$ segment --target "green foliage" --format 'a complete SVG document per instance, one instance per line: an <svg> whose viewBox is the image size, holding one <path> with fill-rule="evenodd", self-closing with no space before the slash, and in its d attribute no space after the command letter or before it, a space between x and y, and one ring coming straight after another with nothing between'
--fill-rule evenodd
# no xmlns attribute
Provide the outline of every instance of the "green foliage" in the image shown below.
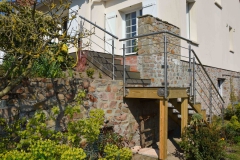
<svg viewBox="0 0 240 160"><path fill-rule="evenodd" d="M226 117L224 117L226 120L230 120L233 115L234 117L235 112L232 106L230 105L225 109L225 113L224 116Z"/></svg>
<svg viewBox="0 0 240 160"><path fill-rule="evenodd" d="M130 149L126 148L121 148L121 149L119 148L115 145L108 144L107 146L106 144L104 151L106 155L105 157L100 159L101 160L131 160L132 158L132 153Z"/></svg>
<svg viewBox="0 0 240 160"><path fill-rule="evenodd" d="M84 160L86 157L86 155L83 150L84 149L71 147L70 146L63 144L58 144L50 140L45 140L39 139L41 140L35 141L33 142L26 151L22 150L14 150L3 153L5 154L0 154L0 158L4 160L6 159L7 160L9 159L14 160L26 160L31 159L35 160L40 159L62 160Z"/></svg>
<svg viewBox="0 0 240 160"><path fill-rule="evenodd" d="M229 143L234 143L235 141L235 137L236 137L240 136L240 124L236 115L234 115L226 124L223 128L225 132L225 135Z"/></svg>
<svg viewBox="0 0 240 160"><path fill-rule="evenodd" d="M44 56L39 56L41 57L37 60L35 62L33 65L32 69L33 73L31 73L32 75L32 77L36 77L53 78L58 78L63 76L62 70L60 66L60 64L55 61L51 62L49 58Z"/></svg>
<svg viewBox="0 0 240 160"><path fill-rule="evenodd" d="M99 72L99 78L102 79L102 74L103 73Z"/></svg>
<svg viewBox="0 0 240 160"><path fill-rule="evenodd" d="M228 123L229 126L235 130L236 130L240 129L240 124L236 115L232 116L232 118L230 119L230 123Z"/></svg>
<svg viewBox="0 0 240 160"><path fill-rule="evenodd" d="M0 1L0 23L1 27L0 34L0 50L4 52L5 54L2 67L5 71L1 77L2 87L0 94L0 98L12 90L12 88L20 83L24 78L33 77L50 77L48 78L63 77L62 70L73 67L72 57L69 57L67 44L74 46L77 42L78 36L69 36L70 30L62 32L62 28L66 19L61 15L70 9L69 8L71 1L65 0L61 0L61 3L55 2L47 3L43 3L43 1L37 1L41 4L43 8L49 9L44 12L36 10L35 3L29 3L29 5L19 5L18 2L14 3L10 3L6 1ZM74 19L75 15L69 18L69 22Z"/></svg>
<svg viewBox="0 0 240 160"><path fill-rule="evenodd" d="M223 129L225 131L225 135L227 139L228 142L232 144L233 143L237 143L236 139L234 138L240 136L240 103L233 105L229 105L225 111L225 117L226 123Z"/></svg>
<svg viewBox="0 0 240 160"><path fill-rule="evenodd" d="M57 117L61 112L58 106L55 106L50 109L48 114L42 110L38 110L30 119L23 118L9 123L4 119L0 119L0 126L3 133L0 138L0 159L14 159L18 160L31 159L51 159L55 160L62 159L70 160L74 159L79 160L87 158L94 159L101 157L105 157L106 159L110 159L113 157L124 160L131 159L132 154L129 149L124 148L122 137L115 133L107 134L103 137L100 133L102 127L104 123L104 111L100 109L96 109L90 110L88 118L84 118L79 120L73 120L74 114L80 114L80 106L86 94L83 90L76 94L75 100L77 101L75 106L67 106L65 109L64 114L69 121L65 132L49 129L47 124L50 122L55 122Z"/></svg>
<svg viewBox="0 0 240 160"><path fill-rule="evenodd" d="M212 160L221 159L224 155L223 149L224 147L224 139L220 136L221 130L219 129L215 126L205 127L202 123L198 122L192 123L195 125L190 125L190 127L186 128L182 136L182 141L178 143L183 150L187 159L194 160L206 160L204 159Z"/></svg>
<svg viewBox="0 0 240 160"><path fill-rule="evenodd" d="M240 144L240 136L236 136L235 138L234 136L234 143L238 144L239 142Z"/></svg>
<svg viewBox="0 0 240 160"><path fill-rule="evenodd" d="M86 71L87 75L89 78L93 78L93 77L95 70L92 68L88 68Z"/></svg>

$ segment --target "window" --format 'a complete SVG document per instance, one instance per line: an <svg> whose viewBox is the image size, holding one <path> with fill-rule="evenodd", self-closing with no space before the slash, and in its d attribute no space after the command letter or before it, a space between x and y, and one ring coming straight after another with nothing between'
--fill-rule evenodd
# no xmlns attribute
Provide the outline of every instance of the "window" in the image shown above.
<svg viewBox="0 0 240 160"><path fill-rule="evenodd" d="M229 26L229 48L230 52L234 53L232 52L234 52L233 49L234 49L233 46L233 30L231 26Z"/></svg>
<svg viewBox="0 0 240 160"><path fill-rule="evenodd" d="M132 13L125 14L125 24L126 22L125 30L126 38L133 37L137 35L137 17L142 15L142 10L137 10L139 11L130 12ZM131 53L135 52L136 40L135 38L134 40L130 40L126 41L126 53Z"/></svg>
<svg viewBox="0 0 240 160"><path fill-rule="evenodd" d="M187 38L192 40L193 41L197 42L197 25L196 12L196 8L195 1L191 0L187 0L186 5L186 34Z"/></svg>
<svg viewBox="0 0 240 160"><path fill-rule="evenodd" d="M223 96L223 85L224 79L218 79L218 90L221 96Z"/></svg>

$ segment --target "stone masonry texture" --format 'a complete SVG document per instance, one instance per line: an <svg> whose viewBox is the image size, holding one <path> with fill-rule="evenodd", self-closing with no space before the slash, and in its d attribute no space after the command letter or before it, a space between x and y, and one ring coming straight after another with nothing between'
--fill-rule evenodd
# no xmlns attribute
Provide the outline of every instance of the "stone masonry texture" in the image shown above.
<svg viewBox="0 0 240 160"><path fill-rule="evenodd" d="M129 146L140 145L138 123L132 112L133 108L137 109L142 104L137 100L133 100L127 103L123 103L123 83L121 80L97 79L68 78L64 79L59 78L55 79L41 78L36 78L34 79L24 80L20 85L15 87L8 95L2 97L2 101L6 102L6 104L0 107L0 118L4 118L10 121L20 117L24 117L29 118L34 115L35 111L41 108L48 117L50 114L50 109L54 106L59 106L62 112L67 105L75 105L76 103L74 99L75 95L81 90L85 90L87 94L81 106L81 112L74 114L73 119L76 120L87 117L90 110L95 108L99 108L103 110L105 114L105 120L108 120L107 126L113 127L114 131L125 137L129 142ZM68 117L64 116L61 112L56 121L50 121L46 122L49 128L65 131L68 120Z"/></svg>
<svg viewBox="0 0 240 160"><path fill-rule="evenodd" d="M240 81L239 72L235 72L208 66L203 66L212 80L216 88L218 89L218 80L220 79L224 80L223 87L223 98L225 102L223 104L217 93L204 72L200 65L196 65L196 75L195 73L196 81L195 80L196 88L196 102L200 102L202 106L202 109L206 109L208 115L211 109L214 114L220 115L222 106L227 107L231 103L230 98L230 94L234 93L235 97L234 101L239 101L240 97ZM131 59L132 62L134 58L137 60L137 64L133 63L133 67L137 66L137 70L141 73L141 78L146 79L151 79L151 83L148 87L163 87L164 77L164 70L163 66L164 62L164 34L159 34L155 35L142 37L138 39L138 55L134 57L132 54ZM189 62L182 60L185 58L181 57L180 42L179 38L174 37L170 35L166 34L167 42L167 53L168 73L167 77L169 82L167 82L169 87L180 87L189 88L190 84L189 67ZM180 34L180 29L177 27L159 19L155 18L150 15L146 15L139 17L138 26L138 34L140 35L154 32L163 31L168 31L178 35ZM126 63L132 65L128 62L128 58Z"/></svg>

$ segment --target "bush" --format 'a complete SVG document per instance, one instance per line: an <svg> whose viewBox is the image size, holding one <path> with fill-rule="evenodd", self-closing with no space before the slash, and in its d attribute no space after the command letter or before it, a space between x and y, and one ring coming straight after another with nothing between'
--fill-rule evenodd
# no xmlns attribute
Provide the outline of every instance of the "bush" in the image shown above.
<svg viewBox="0 0 240 160"><path fill-rule="evenodd" d="M238 121L240 121L240 103L234 105L233 106L231 105L229 105L225 111L225 118L226 120L230 120L234 115L237 116Z"/></svg>
<svg viewBox="0 0 240 160"><path fill-rule="evenodd" d="M117 145L113 145L107 144L104 150L104 151L106 155L105 157L100 159L101 160L118 160L116 159L123 160L131 160L132 158L132 154L131 150L130 150L127 148L123 148L121 149L116 146Z"/></svg>
<svg viewBox="0 0 240 160"><path fill-rule="evenodd" d="M89 78L93 78L93 77L95 70L92 68L88 68L86 71L87 75Z"/></svg>
<svg viewBox="0 0 240 160"><path fill-rule="evenodd" d="M40 140L33 142L29 147L27 151L21 150L20 151L16 150L9 151L4 154L0 154L0 158L6 160L12 159L10 160L17 160L40 159L44 159L59 160L57 159L66 160L82 160L86 158L86 154L84 153L83 149L79 148L75 148L67 145L64 145L58 144L50 140L41 140L40 138Z"/></svg>
<svg viewBox="0 0 240 160"><path fill-rule="evenodd" d="M207 159L208 160L212 160L221 159L224 155L224 147L223 143L224 139L220 136L221 131L214 126L209 127L205 127L201 121L195 121L195 123L186 128L182 136L182 140L179 144L180 146L183 150L187 159L194 160L203 160Z"/></svg>
<svg viewBox="0 0 240 160"><path fill-rule="evenodd" d="M115 156L119 159L126 160L131 158L131 151L124 147L122 137L115 133L107 134L103 136L100 132L104 123L104 112L100 109L94 109L90 110L88 118L73 121L73 115L80 112L80 107L82 100L87 94L83 91L79 91L75 98L76 102L76 106L67 106L65 109L64 114L69 121L64 132L49 129L47 126L46 121L55 121L60 113L60 109L56 106L52 108L48 116L41 110L36 111L33 117L28 119L24 118L9 123L4 119L0 119L0 127L1 131L0 144L0 159L22 160L35 159L51 159L56 160L61 159L72 160L70 159L80 160L85 158L90 159L106 158Z"/></svg>
<svg viewBox="0 0 240 160"><path fill-rule="evenodd" d="M238 120L237 116L235 115L231 117L230 121L228 121L226 125L223 128L225 132L226 139L227 139L229 143L238 143L235 138L239 136L240 136L240 122Z"/></svg>

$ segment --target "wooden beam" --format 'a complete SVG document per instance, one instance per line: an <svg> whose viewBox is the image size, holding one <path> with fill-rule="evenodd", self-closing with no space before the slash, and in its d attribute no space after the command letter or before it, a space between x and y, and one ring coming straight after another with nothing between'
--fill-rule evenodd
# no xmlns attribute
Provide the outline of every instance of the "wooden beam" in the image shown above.
<svg viewBox="0 0 240 160"><path fill-rule="evenodd" d="M169 91L168 99L179 98L188 98L188 94L187 93L186 88L170 88L168 89Z"/></svg>
<svg viewBox="0 0 240 160"><path fill-rule="evenodd" d="M165 98L164 100L160 100L159 111L160 112L159 115L159 122L160 120L159 127L159 159L164 160L167 158L167 147L168 125L168 102Z"/></svg>
<svg viewBox="0 0 240 160"><path fill-rule="evenodd" d="M160 88L154 87L150 88L134 87L127 87L127 91L126 98L139 98L156 99L164 99L164 95L161 93L164 92L164 88ZM187 93L186 88L168 88L168 99L179 98L186 98L188 97Z"/></svg>
<svg viewBox="0 0 240 160"><path fill-rule="evenodd" d="M127 88L128 92L126 96L126 98L140 98L155 99L163 99L163 97L158 96L157 92L158 90L158 88Z"/></svg>
<svg viewBox="0 0 240 160"><path fill-rule="evenodd" d="M187 128L188 120L188 99L187 98L183 98L181 104L181 133L183 133L185 128L186 126Z"/></svg>
<svg viewBox="0 0 240 160"><path fill-rule="evenodd" d="M204 121L208 120L205 118L207 117L206 114L206 110L203 110L201 111L203 119Z"/></svg>

